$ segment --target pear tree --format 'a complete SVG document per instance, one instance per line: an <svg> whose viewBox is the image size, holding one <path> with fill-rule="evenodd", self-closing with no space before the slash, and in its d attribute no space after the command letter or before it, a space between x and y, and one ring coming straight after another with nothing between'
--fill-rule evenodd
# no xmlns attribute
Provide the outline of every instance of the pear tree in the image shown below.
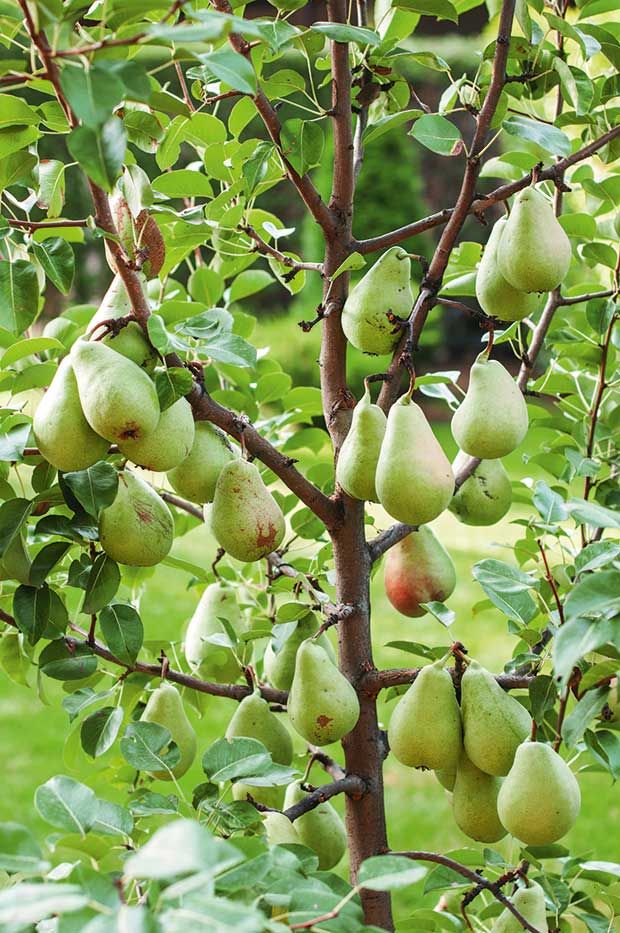
<svg viewBox="0 0 620 933"><path fill-rule="evenodd" d="M0 0L0 470L0 666L4 694L27 690L65 713L64 769L31 789L38 819L13 807L0 827L0 929L16 933L144 931L507 931L612 930L620 915L620 867L602 849L616 810L595 842L582 824L594 795L620 777L620 525L618 160L620 39L608 0L412 0L234 3L229 0ZM456 178L455 193L402 226L357 233L366 152L398 134L425 162L434 194ZM265 291L304 313L300 331L283 316L280 347L266 348L254 331ZM461 347L457 371L433 371L432 343L458 320L479 356ZM309 385L296 384L278 358L290 344L301 357L318 357ZM481 35L459 39L468 62L438 36L474 9ZM442 805L441 845L428 848L423 800ZM320 235L320 255L311 249L290 217L305 217ZM443 520L472 538L464 567ZM24 720L19 761L26 761L34 736ZM403 634L385 646L383 615ZM425 234L426 254L411 253L412 238ZM164 628L162 603L173 608L173 625Z"/></svg>

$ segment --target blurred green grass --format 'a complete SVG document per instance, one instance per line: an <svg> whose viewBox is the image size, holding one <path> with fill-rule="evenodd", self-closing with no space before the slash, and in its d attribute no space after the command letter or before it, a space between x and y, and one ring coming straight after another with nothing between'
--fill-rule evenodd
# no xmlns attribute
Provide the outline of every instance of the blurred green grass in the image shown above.
<svg viewBox="0 0 620 933"><path fill-rule="evenodd" d="M512 522L521 514L515 506L507 518L493 528L470 528L460 524L448 511L432 525L451 554L457 569L458 586L449 603L457 618L449 631L431 617L413 620L403 619L390 605L383 591L381 570L373 577L372 603L375 662L379 667L419 666L420 659L385 645L392 640L420 641L433 645L448 645L457 638L488 668L499 672L514 648L514 639L507 634L506 621L496 609L472 613L472 606L485 596L470 572L474 563L489 556L512 561L508 546L521 535L521 529ZM0 732L3 742L4 792L0 797L0 821L17 820L30 826L41 836L51 831L34 810L33 799L35 788L57 773L71 773L70 765L80 762L76 777L96 781L98 794L122 801L122 794L109 786L98 762L88 765L85 755L77 750L76 730L62 755L69 719L60 706L62 687L47 680L43 689L50 705L43 705L35 691L16 685L0 674ZM443 851L472 844L458 829L451 816L449 799L432 774L407 769L388 757L385 776L390 844L395 849L422 849ZM620 824L620 801L609 777L599 774L581 774L580 781L584 801L579 819L566 841L577 855L591 853L598 859L616 859L618 842L610 828ZM190 578L180 571L161 566L147 583L139 605L148 641L179 641L199 596L199 588L186 588ZM202 751L222 733L233 710L232 701L206 696L201 720L192 712ZM214 558L215 547L205 527L196 528L176 541L174 554L206 568ZM507 467L513 479L532 474L519 452L508 459ZM181 782L187 796L202 777L199 759ZM434 426L448 454L455 453L447 424ZM495 846L509 859L518 853L509 839ZM373 510L378 531L391 523L378 507ZM381 702L379 714L384 725L389 721L390 703ZM411 903L407 893L396 898L403 907ZM318 767L311 777L315 783L323 780ZM529 440L530 449L536 449L536 431ZM303 754L303 741L295 742L298 753ZM172 786L159 783L161 790L172 791Z"/></svg>

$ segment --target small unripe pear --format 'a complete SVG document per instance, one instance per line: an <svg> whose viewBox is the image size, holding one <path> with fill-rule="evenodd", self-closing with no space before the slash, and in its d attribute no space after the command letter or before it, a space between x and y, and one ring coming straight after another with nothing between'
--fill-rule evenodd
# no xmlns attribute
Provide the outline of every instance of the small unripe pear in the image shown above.
<svg viewBox="0 0 620 933"><path fill-rule="evenodd" d="M157 352L149 342L140 324L134 320L130 321L117 333L110 331L107 334L101 325L105 322L126 317L132 313L131 303L123 281L120 275L116 275L105 294L98 309L90 320L86 331L88 335L92 334L104 344L148 372L152 372L159 359Z"/></svg>
<svg viewBox="0 0 620 933"><path fill-rule="evenodd" d="M170 734L172 740L177 746L181 754L180 762L172 769L172 774L177 778L181 777L189 768L195 759L197 747L196 736L195 732L187 717L181 697L177 689L171 684L164 682L151 694L141 717L142 721L156 723L167 729ZM161 780L172 780L171 774L167 771L152 772L154 777Z"/></svg>
<svg viewBox="0 0 620 933"><path fill-rule="evenodd" d="M353 287L345 303L341 316L342 328L349 342L364 353L375 354L388 354L396 347L400 334L399 328L389 321L388 313L405 320L410 314L413 302L410 281L410 260L403 247L393 247L384 253L371 269Z"/></svg>
<svg viewBox="0 0 620 933"><path fill-rule="evenodd" d="M238 706L230 721L225 734L227 739L242 736L253 738L261 742L270 753L274 762L284 765L290 765L293 754L292 740L289 733L280 718L270 710L269 705L258 693L253 693L244 698Z"/></svg>
<svg viewBox="0 0 620 933"><path fill-rule="evenodd" d="M538 295L526 293L515 288L508 282L499 269L498 260L498 250L501 238L506 222L506 218L502 218L495 223L476 274L476 296L481 307L487 315L509 322L521 320L533 313L541 303Z"/></svg>
<svg viewBox="0 0 620 933"><path fill-rule="evenodd" d="M284 799L284 788L281 786L264 786L252 785L241 782L235 782L232 786L232 796L234 800L247 801L248 795L257 803L274 810L281 810Z"/></svg>
<svg viewBox="0 0 620 933"><path fill-rule="evenodd" d="M289 691L294 677L296 656L300 645L307 639L316 634L318 626L314 613L309 613L297 621L295 629L277 651L272 647L271 641L267 646L263 659L265 675L276 689ZM324 633L316 640L325 650L332 661L334 661L333 647Z"/></svg>
<svg viewBox="0 0 620 933"><path fill-rule="evenodd" d="M237 602L234 589L219 581L210 585L205 589L190 621L185 635L184 646L185 657L192 670L199 674L202 679L225 683L236 682L240 674L240 666L231 648L226 644L217 644L206 639L210 636L225 635L222 619L230 623L237 632L244 630L245 624Z"/></svg>
<svg viewBox="0 0 620 933"><path fill-rule="evenodd" d="M469 387L466 396L454 414L451 423L452 433L461 450L473 457L484 459L495 459L503 457L515 450L523 440L527 432L528 424L527 406L520 390L508 372L498 361L489 359L487 352L482 352L471 367Z"/></svg>
<svg viewBox="0 0 620 933"><path fill-rule="evenodd" d="M389 550L385 562L384 583L387 596L394 608L404 615L410 617L419 617L424 615L426 611L420 604L436 601L443 602L452 594L456 585L456 571L450 556L429 526L423 525L399 542Z"/></svg>
<svg viewBox="0 0 620 933"><path fill-rule="evenodd" d="M434 434L421 408L411 400L408 392L395 402L390 411L376 472L376 487L380 502L389 514L398 521L414 525L426 524L443 512L451 500L454 489L454 478L450 463Z"/></svg>
<svg viewBox="0 0 620 933"><path fill-rule="evenodd" d="M548 933L549 928L547 923L545 898L543 889L537 884L529 881L529 886L519 888L511 898L512 904L527 921L540 933ZM506 907L494 923L490 933L522 933L523 927L517 919Z"/></svg>
<svg viewBox="0 0 620 933"><path fill-rule="evenodd" d="M157 426L153 432L145 437L134 439L128 438L119 443L119 450L126 457L143 468L157 472L164 472L178 465L189 455L194 439L194 422L191 407L185 398L180 398L161 413Z"/></svg>
<svg viewBox="0 0 620 933"><path fill-rule="evenodd" d="M319 860L319 871L326 871L335 867L340 861L346 850L347 844L346 830L340 817L328 800L296 819L294 825L301 843L314 851ZM301 788L301 781L295 781L287 788L285 798L285 808L291 807L305 798L305 793Z"/></svg>
<svg viewBox="0 0 620 933"><path fill-rule="evenodd" d="M517 700L500 687L494 677L476 661L472 660L464 673L461 684L461 705L464 735L464 747L471 762L486 773L499 776L507 774L512 766L516 750L530 733L532 721L528 712Z"/></svg>
<svg viewBox="0 0 620 933"><path fill-rule="evenodd" d="M410 767L439 770L455 771L462 749L462 736L460 712L451 675L443 669L439 661L422 668L412 685L399 701L391 716L388 731L388 738L391 750L400 762Z"/></svg>
<svg viewBox="0 0 620 933"><path fill-rule="evenodd" d="M277 502L265 485L258 469L253 463L236 458L224 466L217 481L213 503L210 513L210 527L219 545L231 556L243 562L253 562L276 550L282 542L285 532L284 516Z"/></svg>
<svg viewBox="0 0 620 933"><path fill-rule="evenodd" d="M456 823L465 834L477 841L489 843L498 841L506 835L506 830L500 821L497 810L497 799L501 784L501 780L480 770L463 753L458 764L452 798L453 813Z"/></svg>
<svg viewBox="0 0 620 933"><path fill-rule="evenodd" d="M298 845L302 844L294 824L283 813L273 812L264 813L263 823L269 845L288 845L293 844Z"/></svg>
<svg viewBox="0 0 620 933"><path fill-rule="evenodd" d="M296 658L295 672L288 699L288 711L291 724L296 732L309 742L321 746L337 741L352 730L358 721L360 709L358 697L352 685L338 669L321 646L312 640L307 640L299 647Z"/></svg>
<svg viewBox="0 0 620 933"><path fill-rule="evenodd" d="M112 505L100 512L99 533L102 548L112 559L122 564L144 567L160 563L167 555L172 547L174 530L174 521L166 504L150 486L130 471L124 470L119 475L118 491Z"/></svg>
<svg viewBox="0 0 620 933"><path fill-rule="evenodd" d="M195 432L191 450L183 461L168 473L168 479L174 490L180 495L192 502L202 504L213 501L216 484L223 467L236 456L225 434L210 422L200 421L195 424Z"/></svg>
<svg viewBox="0 0 620 933"><path fill-rule="evenodd" d="M465 480L453 497L448 509L464 524L472 526L485 526L495 524L509 511L512 500L512 488L510 480L500 459L482 460L472 475ZM453 465L455 474L471 458L466 454L460 451Z"/></svg>
<svg viewBox="0 0 620 933"><path fill-rule="evenodd" d="M336 480L349 496L361 500L378 501L375 483L375 475L381 447L387 423L385 415L380 407L371 403L369 390L366 386L365 394L354 409L350 428L339 453L336 471Z"/></svg>
<svg viewBox="0 0 620 933"><path fill-rule="evenodd" d="M579 786L574 774L558 753L549 746L539 742L528 741L522 744L517 750L512 767L502 785L498 799L498 812L502 823L511 834L527 845L541 846L551 844L565 835L573 826L579 813L581 801Z"/></svg>
<svg viewBox="0 0 620 933"><path fill-rule="evenodd" d="M505 279L515 288L525 292L538 292L551 291L563 282L568 272L572 256L570 240L556 218L551 203L541 192L530 186L517 195L501 236L498 252L498 266Z"/></svg>

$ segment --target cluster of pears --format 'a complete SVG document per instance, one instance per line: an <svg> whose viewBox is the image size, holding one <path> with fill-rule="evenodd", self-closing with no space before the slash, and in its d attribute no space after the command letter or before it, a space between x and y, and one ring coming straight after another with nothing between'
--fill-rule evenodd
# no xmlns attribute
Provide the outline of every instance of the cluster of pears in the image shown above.
<svg viewBox="0 0 620 933"><path fill-rule="evenodd" d="M571 259L570 241L554 214L551 204L543 194L534 187L529 187L517 195L509 217L498 220L494 226L478 269L476 281L476 297L486 314L507 322L520 321L536 310L540 303L538 293L552 291L563 281L568 271Z"/></svg>
<svg viewBox="0 0 620 933"><path fill-rule="evenodd" d="M530 715L519 702L501 689L495 678L476 661L470 661L461 681L461 702L459 707L452 678L440 660L423 668L412 685L397 704L389 723L388 736L391 749L400 762L410 767L434 770L440 782L452 795L452 809L457 826L470 838L487 843L497 842L509 832L526 845L547 845L564 836L574 824L580 808L579 786L571 770L557 752L546 744L528 740L532 724Z"/></svg>

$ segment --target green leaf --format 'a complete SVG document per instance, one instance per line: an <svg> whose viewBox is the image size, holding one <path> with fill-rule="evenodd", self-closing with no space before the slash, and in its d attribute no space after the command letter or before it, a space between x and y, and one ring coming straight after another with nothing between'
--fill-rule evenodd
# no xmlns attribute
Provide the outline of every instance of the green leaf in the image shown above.
<svg viewBox="0 0 620 933"><path fill-rule="evenodd" d="M13 613L18 627L27 637L31 645L35 645L44 633L50 616L50 591L47 585L36 587L20 585L15 592L13 599Z"/></svg>
<svg viewBox="0 0 620 933"><path fill-rule="evenodd" d="M96 809L96 796L90 788L68 776L62 775L57 775L38 787L35 793L35 806L39 814L46 822L58 829L72 833L77 833L83 838L91 827Z"/></svg>
<svg viewBox="0 0 620 933"><path fill-rule="evenodd" d="M363 139L366 144L381 137L386 133L404 124L423 116L424 111L417 109L410 109L384 116L375 122L368 125L364 131L363 135Z"/></svg>
<svg viewBox="0 0 620 933"><path fill-rule="evenodd" d="M49 350L65 350L64 346L60 341L55 338L47 337L33 337L18 341L10 346L3 355L0 360L0 369L5 369L23 358Z"/></svg>
<svg viewBox="0 0 620 933"><path fill-rule="evenodd" d="M233 282L229 290L228 299L230 303L241 300L259 292L271 284L274 280L272 276L264 270L252 269L240 273Z"/></svg>
<svg viewBox="0 0 620 933"><path fill-rule="evenodd" d="M568 748L573 748L580 741L591 720L600 715L608 693L608 688L600 688L587 691L564 721L562 727L562 737Z"/></svg>
<svg viewBox="0 0 620 933"><path fill-rule="evenodd" d="M117 563L106 554L102 553L96 557L89 574L81 612L89 614L96 613L105 607L115 595L120 585L120 571Z"/></svg>
<svg viewBox="0 0 620 933"><path fill-rule="evenodd" d="M65 473L63 479L77 500L87 513L97 519L101 511L114 503L118 488L118 472L113 465L105 461L99 461L92 466L80 471Z"/></svg>
<svg viewBox="0 0 620 933"><path fill-rule="evenodd" d="M555 56L553 64L555 69L559 73L561 87L565 98L569 101L579 116L589 112L594 96L594 85L585 72L570 66L561 58Z"/></svg>
<svg viewBox="0 0 620 933"><path fill-rule="evenodd" d="M73 282L75 267L75 260L73 250L70 244L63 239L54 237L47 239L40 243L33 242L32 247L33 253L49 279L61 293L66 295L70 290Z"/></svg>
<svg viewBox="0 0 620 933"><path fill-rule="evenodd" d="M132 606L119 603L115 603L104 608L100 613L99 622L104 640L108 648L119 660L128 665L133 665L142 646L144 632L142 622L139 615Z"/></svg>
<svg viewBox="0 0 620 933"><path fill-rule="evenodd" d="M249 777L259 775L271 766L271 756L262 743L254 738L234 738L230 740L223 738L213 743L204 754L202 760L202 768L208 779L214 783L220 783L224 781Z"/></svg>
<svg viewBox="0 0 620 933"><path fill-rule="evenodd" d="M416 865L415 862L403 856L392 855L376 856L366 859L359 868L358 885L367 889L381 891L389 891L407 887L421 880L427 873L427 868L422 865Z"/></svg>
<svg viewBox="0 0 620 933"><path fill-rule="evenodd" d="M45 646L39 657L39 666L42 672L52 679L64 681L80 680L89 677L97 669L97 658L86 644L67 643L64 639L56 639Z"/></svg>
<svg viewBox="0 0 620 933"><path fill-rule="evenodd" d="M528 689L532 716L539 725L543 724L546 713L554 707L557 697L557 690L555 682L551 676L538 674L530 683Z"/></svg>
<svg viewBox="0 0 620 933"><path fill-rule="evenodd" d="M200 59L206 67L210 73L233 89L254 96L257 92L257 81L256 74L250 60L229 49L222 49L200 56Z"/></svg>
<svg viewBox="0 0 620 933"><path fill-rule="evenodd" d="M242 170L247 190L248 196L253 195L257 187L264 178L269 166L269 161L274 151L274 147L271 143L261 142L257 146L253 155L243 163Z"/></svg>
<svg viewBox="0 0 620 933"><path fill-rule="evenodd" d="M0 94L0 129L11 128L17 126L26 126L35 125L40 122L40 117L35 110L22 99L8 94Z"/></svg>
<svg viewBox="0 0 620 933"><path fill-rule="evenodd" d="M204 347L200 347L199 354L217 361L241 367L247 367L252 368L256 366L257 355L255 347L238 335L227 332L222 332L205 343Z"/></svg>
<svg viewBox="0 0 620 933"><path fill-rule="evenodd" d="M460 132L456 126L443 116L436 114L425 114L416 121L409 134L427 148L436 153L445 156L457 156L463 151L463 144Z"/></svg>
<svg viewBox="0 0 620 933"><path fill-rule="evenodd" d="M617 624L614 620L593 622L587 619L577 618L565 622L559 629L553 643L553 657L554 671L564 684L569 677L575 664L586 655L609 642L620 648L620 635Z"/></svg>
<svg viewBox="0 0 620 933"><path fill-rule="evenodd" d="M479 582L488 598L509 618L523 624L528 624L537 614L537 608L536 603L528 591L538 585L532 578L507 564L489 558L478 563L473 567L473 576Z"/></svg>
<svg viewBox="0 0 620 933"><path fill-rule="evenodd" d="M537 481L532 500L533 504L537 509L544 523L548 525L563 521L569 516L563 498L557 493L551 490L549 486L543 481Z"/></svg>
<svg viewBox="0 0 620 933"><path fill-rule="evenodd" d="M620 557L620 543L611 541L599 541L591 544L585 547L577 556L575 562L575 567L577 574L590 572L603 566Z"/></svg>
<svg viewBox="0 0 620 933"><path fill-rule="evenodd" d="M64 557L72 545L68 542L53 542L44 546L37 554L32 563L29 578L33 586L37 587L41 586L51 571L60 560Z"/></svg>
<svg viewBox="0 0 620 933"><path fill-rule="evenodd" d="M164 411L181 398L187 395L191 391L193 383L192 375L187 369L180 367L166 367L165 369L157 371L155 375L155 383L161 411Z"/></svg>
<svg viewBox="0 0 620 933"><path fill-rule="evenodd" d="M376 31L370 29L334 22L316 22L310 27L311 31L319 33L336 42L345 44L351 42L363 47L367 46L374 47L380 44L380 37Z"/></svg>
<svg viewBox="0 0 620 933"><path fill-rule="evenodd" d="M138 852L132 855L124 862L123 871L128 878L140 878L158 880L199 873L204 880L244 860L244 856L241 851L223 839L217 839L204 827L194 819L179 819L161 828L142 847Z"/></svg>
<svg viewBox="0 0 620 933"><path fill-rule="evenodd" d="M396 0L393 4L396 8L411 11L440 19L447 19L453 22L458 22L458 15L455 6L448 0Z"/></svg>
<svg viewBox="0 0 620 933"><path fill-rule="evenodd" d="M47 210L48 217L60 217L64 203L65 191L65 166L62 161L53 160L41 160L38 169L39 187L37 195L37 205Z"/></svg>
<svg viewBox="0 0 620 933"><path fill-rule="evenodd" d="M10 873L36 874L45 872L51 865L43 859L39 845L26 827L12 822L0 823L0 870Z"/></svg>
<svg viewBox="0 0 620 933"><path fill-rule="evenodd" d="M502 124L502 128L511 135L524 139L537 145L546 151L556 155L565 156L571 153L571 142L564 132L552 125L542 123L526 117L514 115L506 119Z"/></svg>
<svg viewBox="0 0 620 933"><path fill-rule="evenodd" d="M566 599L564 608L567 620L578 618L608 618L620 612L620 571L612 570L606 570L587 576L574 586Z"/></svg>
<svg viewBox="0 0 620 933"><path fill-rule="evenodd" d="M198 171L186 169L181 169L161 175L152 182L153 189L172 198L195 197L203 197L210 198L214 195L211 183L205 175Z"/></svg>
<svg viewBox="0 0 620 933"><path fill-rule="evenodd" d="M333 281L346 271L354 271L365 267L366 261L363 256L363 255L357 252L352 252L337 268L331 276L331 281Z"/></svg>
<svg viewBox="0 0 620 933"><path fill-rule="evenodd" d="M4 555L6 551L17 539L21 532L21 528L32 510L34 503L22 498L14 498L3 503L0 507L0 558Z"/></svg>
<svg viewBox="0 0 620 933"><path fill-rule="evenodd" d="M96 818L93 823L91 831L98 834L113 836L119 835L127 837L131 835L133 828L133 818L129 810L122 806L99 798L97 802ZM135 933L142 933L142 928L138 927ZM127 916L126 920L131 924L131 920ZM150 933L147 929L143 933Z"/></svg>
<svg viewBox="0 0 620 933"><path fill-rule="evenodd" d="M120 119L114 117L97 130L86 126L79 126L73 129L67 140L67 145L72 156L82 167L89 177L108 192L112 191L125 157L127 139L124 125Z"/></svg>
<svg viewBox="0 0 620 933"><path fill-rule="evenodd" d="M55 915L75 913L88 905L91 897L79 886L70 884L42 884L20 883L0 892L0 926L6 930L33 929L34 925Z"/></svg>
<svg viewBox="0 0 620 933"><path fill-rule="evenodd" d="M123 756L131 766L139 770L162 772L171 771L180 761L180 752L177 746L171 743L171 737L169 731L158 723L137 721L129 724L120 743L120 749Z"/></svg>
<svg viewBox="0 0 620 933"><path fill-rule="evenodd" d="M453 624L456 619L456 613L439 601L431 601L431 602L419 604L424 609L440 622L444 626L448 627Z"/></svg>
<svg viewBox="0 0 620 933"><path fill-rule="evenodd" d="M74 112L82 124L95 129L111 118L113 111L124 97L124 85L111 68L109 62L96 62L92 65L78 61L64 64L60 76L60 81L63 92Z"/></svg>
<svg viewBox="0 0 620 933"><path fill-rule="evenodd" d="M282 150L285 157L300 175L304 174L311 168L319 164L321 160L324 148L324 135L319 123L295 119L288 120L282 125L281 136Z"/></svg>
<svg viewBox="0 0 620 933"><path fill-rule="evenodd" d="M81 725L80 736L82 747L87 754L94 758L101 756L113 745L123 722L124 715L122 707L104 707L85 718Z"/></svg>
<svg viewBox="0 0 620 933"><path fill-rule="evenodd" d="M21 334L30 327L37 315L39 302L39 287L36 271L32 263L22 260L12 262L5 260L0 260L0 326L13 333Z"/></svg>

